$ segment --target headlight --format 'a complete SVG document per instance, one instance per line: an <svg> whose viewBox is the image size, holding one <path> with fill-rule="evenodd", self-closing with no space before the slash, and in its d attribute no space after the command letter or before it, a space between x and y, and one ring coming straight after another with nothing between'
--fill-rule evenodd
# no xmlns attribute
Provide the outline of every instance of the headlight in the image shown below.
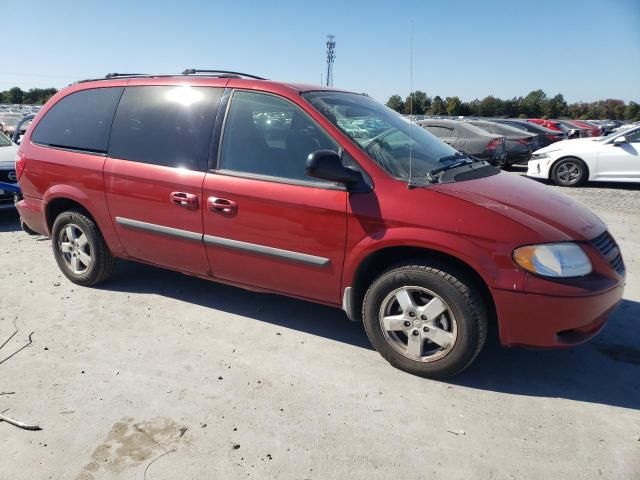
<svg viewBox="0 0 640 480"><path fill-rule="evenodd" d="M531 160L538 160L546 158L549 158L549 155L546 153L535 153L531 155Z"/></svg>
<svg viewBox="0 0 640 480"><path fill-rule="evenodd" d="M528 271L542 276L559 278L584 276L592 272L592 267L591 262L580 246L574 243L554 243L552 244L547 244L524 246L516 249L513 253L513 258L516 263L524 269Z"/></svg>

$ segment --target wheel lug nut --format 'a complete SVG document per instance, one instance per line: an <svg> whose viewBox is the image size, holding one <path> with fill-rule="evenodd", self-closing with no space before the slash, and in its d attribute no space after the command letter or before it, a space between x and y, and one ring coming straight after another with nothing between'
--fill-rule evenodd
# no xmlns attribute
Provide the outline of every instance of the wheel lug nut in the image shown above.
<svg viewBox="0 0 640 480"><path fill-rule="evenodd" d="M415 317L416 316L415 312L409 312L409 316L411 317Z"/></svg>
<svg viewBox="0 0 640 480"><path fill-rule="evenodd" d="M405 321L404 324L407 328L408 327L411 325L411 322L407 321Z"/></svg>
<svg viewBox="0 0 640 480"><path fill-rule="evenodd" d="M423 326L423 331L426 332L430 331L429 330L429 329L426 325L424 328Z"/></svg>
<svg viewBox="0 0 640 480"><path fill-rule="evenodd" d="M427 320L427 317L425 315L421 315L421 320Z"/></svg>
<svg viewBox="0 0 640 480"><path fill-rule="evenodd" d="M411 333L415 336L419 335L419 334L418 330L415 330Z"/></svg>

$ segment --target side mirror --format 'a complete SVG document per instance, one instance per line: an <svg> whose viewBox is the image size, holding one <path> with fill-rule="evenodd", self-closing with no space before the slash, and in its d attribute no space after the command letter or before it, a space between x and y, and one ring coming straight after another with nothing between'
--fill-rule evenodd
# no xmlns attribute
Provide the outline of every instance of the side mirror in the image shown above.
<svg viewBox="0 0 640 480"><path fill-rule="evenodd" d="M612 141L612 145L615 146L620 146L627 143L627 140L625 136L623 135L616 138Z"/></svg>
<svg viewBox="0 0 640 480"><path fill-rule="evenodd" d="M349 188L364 183L364 179L361 173L356 170L344 166L340 157L335 151L329 150L320 150L312 152L308 155L305 166L305 173L310 176L321 179L344 184Z"/></svg>

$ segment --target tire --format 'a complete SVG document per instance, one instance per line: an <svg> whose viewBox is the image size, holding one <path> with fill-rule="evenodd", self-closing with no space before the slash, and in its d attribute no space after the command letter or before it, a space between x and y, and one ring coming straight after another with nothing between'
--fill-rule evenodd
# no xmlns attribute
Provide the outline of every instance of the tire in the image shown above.
<svg viewBox="0 0 640 480"><path fill-rule="evenodd" d="M38 233L33 230L21 219L20 218L20 223L21 229L29 235L38 235Z"/></svg>
<svg viewBox="0 0 640 480"><path fill-rule="evenodd" d="M55 219L52 230L52 244L55 259L60 269L69 280L78 285L87 286L96 285L106 280L111 276L115 262L95 222L83 212L71 210L59 214Z"/></svg>
<svg viewBox="0 0 640 480"><path fill-rule="evenodd" d="M487 313L479 292L465 276L449 266L445 265L416 263L397 266L381 274L370 286L363 301L363 320L366 332L375 349L393 366L409 373L424 377L439 379L448 378L459 374L471 364L484 345L487 335ZM410 339L413 347L419 342L418 351L409 347ZM396 330L390 331L385 327L391 327ZM401 303L408 306L403 308Z"/></svg>
<svg viewBox="0 0 640 480"><path fill-rule="evenodd" d="M588 178L588 172L587 167L583 161L575 157L567 157L554 164L551 171L551 179L556 185L569 187L573 187L583 185Z"/></svg>

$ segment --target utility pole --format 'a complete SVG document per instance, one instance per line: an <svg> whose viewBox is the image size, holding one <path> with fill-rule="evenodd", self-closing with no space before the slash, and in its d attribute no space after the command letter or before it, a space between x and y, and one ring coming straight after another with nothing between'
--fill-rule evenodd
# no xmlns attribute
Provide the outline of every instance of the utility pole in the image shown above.
<svg viewBox="0 0 640 480"><path fill-rule="evenodd" d="M326 86L333 86L333 66L335 59L335 53L336 43L334 35L329 34L327 37L326 47L327 47L326 53L327 69L326 82Z"/></svg>

